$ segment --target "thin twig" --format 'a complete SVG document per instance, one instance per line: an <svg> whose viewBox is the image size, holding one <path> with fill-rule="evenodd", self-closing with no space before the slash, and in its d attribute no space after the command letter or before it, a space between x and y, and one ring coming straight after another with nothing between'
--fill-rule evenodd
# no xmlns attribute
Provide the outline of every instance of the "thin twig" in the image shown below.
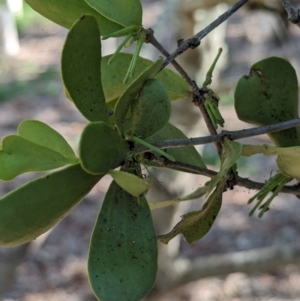
<svg viewBox="0 0 300 301"><path fill-rule="evenodd" d="M240 0L230 8L223 14L220 16L213 22L201 31L195 35L193 37L182 42L178 48L166 59L165 60L162 66L162 68L164 68L172 61L178 56L180 55L190 48L193 49L199 46L202 39L214 29L224 22L225 21L234 13L241 7L246 3L249 1L247 0Z"/></svg>
<svg viewBox="0 0 300 301"><path fill-rule="evenodd" d="M288 20L292 23L298 25L296 26L300 27L300 12L299 8L297 11L290 3L289 0L280 0L281 4L282 4L286 11L288 16Z"/></svg>
<svg viewBox="0 0 300 301"><path fill-rule="evenodd" d="M178 72L187 83L190 87L191 89L194 93L199 89L194 81L190 78L185 70L180 66L176 60L173 60L171 63ZM153 30L152 33L152 34L148 36L146 42L151 44L166 57L168 57L171 55L170 54L156 39L153 34Z"/></svg>
<svg viewBox="0 0 300 301"><path fill-rule="evenodd" d="M209 136L193 138L168 140L160 142L152 143L152 145L160 149L177 148L189 146L201 145L205 144L212 143L219 141L223 141L226 137L232 140L236 140L249 137L253 137L259 135L280 131L295 127L300 125L300 118L299 118L271 125L263 126L249 129L245 130L231 131L222 131L220 134ZM151 150L139 145L138 147L137 145L135 151L139 153L143 153Z"/></svg>
<svg viewBox="0 0 300 301"><path fill-rule="evenodd" d="M158 158L153 156L154 157L150 160L152 161L163 167L171 168L176 167L174 168L179 168L184 170L189 171L196 173L212 178L215 176L216 176L217 172L204 168L196 166L189 164L176 161L177 162L173 162L165 158L161 157Z"/></svg>
<svg viewBox="0 0 300 301"><path fill-rule="evenodd" d="M158 164L163 167L172 168L178 168L191 172L198 173L198 174L212 178L216 176L217 172L211 170L196 166L180 162L173 162L161 157L159 158L153 158L153 160L152 161ZM236 176L235 181L236 185L249 189L259 190L266 184L250 180L249 179ZM295 184L297 185L290 186L288 185L283 187L281 191L282 193L286 193L295 195L300 197L300 184Z"/></svg>
<svg viewBox="0 0 300 301"><path fill-rule="evenodd" d="M199 108L206 124L209 131L211 135L216 135L217 133L212 123L210 118L204 105L204 99L203 92L198 86L194 80L192 80L182 67L174 60L172 60L171 63L172 64L187 83L190 87L193 93L194 97L193 96L193 101ZM170 55L166 49L157 41L153 34L153 30L149 29L149 32L148 32L146 41L151 44L164 55L164 56L169 57ZM222 146L220 142L216 141L215 143L219 156L221 156L222 150Z"/></svg>

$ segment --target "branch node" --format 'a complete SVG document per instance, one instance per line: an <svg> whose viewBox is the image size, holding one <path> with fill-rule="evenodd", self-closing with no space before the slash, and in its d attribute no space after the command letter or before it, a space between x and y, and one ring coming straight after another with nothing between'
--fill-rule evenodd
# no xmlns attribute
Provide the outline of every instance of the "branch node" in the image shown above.
<svg viewBox="0 0 300 301"><path fill-rule="evenodd" d="M194 49L198 47L200 45L201 41L199 39L192 37L194 38L192 38L188 40L188 44L189 48Z"/></svg>

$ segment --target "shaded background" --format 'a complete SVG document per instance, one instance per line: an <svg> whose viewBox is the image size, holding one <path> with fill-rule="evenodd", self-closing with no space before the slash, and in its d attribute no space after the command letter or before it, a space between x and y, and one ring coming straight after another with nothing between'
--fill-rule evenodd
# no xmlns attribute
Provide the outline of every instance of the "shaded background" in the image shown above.
<svg viewBox="0 0 300 301"><path fill-rule="evenodd" d="M60 56L67 31L39 16L24 4L23 14L16 17L19 36L20 47L14 55L7 55L3 46L0 61L0 137L15 133L18 125L23 119L37 119L47 123L61 133L76 150L80 134L87 121L78 113L72 103L64 96L60 73ZM87 279L86 262L89 240L92 228L110 179L106 176L93 190L86 199L49 233L38 239L30 245L24 258L25 246L17 250L0 248L0 280L4 274L5 264L20 261L15 277L2 301L90 301L94 300ZM225 130L234 130L250 127L238 120L232 107L234 87L240 76L247 74L252 63L268 56L274 55L286 58L293 64L299 75L300 29L292 24L288 28L279 14L264 10L251 10L244 8L203 41L199 49L188 52L179 60L200 86L207 68L215 56L219 47L225 48L213 80L213 86L221 97L220 110L226 121ZM204 263L208 255L229 253L277 245L290 246L297 241L300 225L299 217L300 213L299 200L293 196L281 195L274 200L269 211L262 220L255 217L247 218L251 206L246 202L254 193L238 186L233 191L225 192L222 209L211 231L200 241L192 245L177 240L168 250L172 256L188 259L203 258ZM188 283L167 293L162 275L152 295L155 300L191 301L244 300L300 300L300 284L299 255L294 262L279 269L274 262L266 273L257 268L257 272L250 274L239 272L223 276L208 278ZM194 1L145 1L144 26L154 28L156 37L170 52L176 48L176 41L180 38L187 38L204 27L227 9L227 4L222 4L213 10L183 10L182 4ZM197 108L188 99L173 103L173 121L191 137L204 135L208 133ZM274 159L255 155L252 159L239 159L239 175L264 182L277 171ZM179 179L172 173L173 184L169 182L165 174L157 172L159 179L166 188L168 196L180 196L202 185L207 179L201 176L190 176L185 174ZM219 162L213 144L198 148L209 168L217 170ZM174 219L170 218L171 226L177 223L183 213L188 211L188 206L196 210L202 206L203 199L168 210L174 212ZM23 183L37 176L37 174L26 174L9 183L0 183L1 196ZM158 55L151 45L144 45L142 55L153 59ZM113 53L117 41L109 40L104 45L103 54ZM265 135L253 139L243 139L248 143L271 143ZM154 193L151 200L157 200L158 196ZM164 296L154 295L163 290Z"/></svg>

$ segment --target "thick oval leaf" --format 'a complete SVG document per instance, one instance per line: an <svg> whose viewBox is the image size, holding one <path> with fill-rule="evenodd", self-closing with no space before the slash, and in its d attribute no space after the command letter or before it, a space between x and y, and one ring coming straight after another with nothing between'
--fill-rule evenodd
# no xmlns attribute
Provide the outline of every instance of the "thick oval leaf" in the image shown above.
<svg viewBox="0 0 300 301"><path fill-rule="evenodd" d="M90 15L86 15L77 21L71 29L66 39L62 54L61 66L62 72L62 77L69 96L83 116L92 121L100 121L109 122L105 100L104 93L102 89L100 69L98 67L101 63L101 52L100 33L95 18Z"/></svg>
<svg viewBox="0 0 300 301"><path fill-rule="evenodd" d="M202 168L206 168L205 164L203 161L201 155L197 151L194 146L186 146L188 147L175 148L165 149L164 151L173 157L178 161L184 163L202 167ZM182 139L188 139L184 133L176 127L170 123L167 123L161 130L154 135L145 140L151 144L158 142L167 140ZM160 166L150 161L145 161L146 165L158 167ZM186 170L176 169L179 170L187 172Z"/></svg>
<svg viewBox="0 0 300 301"><path fill-rule="evenodd" d="M141 205L139 205L137 199L123 190L116 182L112 182L106 195L99 215L94 228L89 249L88 267L89 279L93 290L98 299L102 301L138 301L148 294L154 283L157 269L157 242L150 211L145 197L140 197Z"/></svg>
<svg viewBox="0 0 300 301"><path fill-rule="evenodd" d="M123 139L109 126L105 123L101 122L95 122L87 125L84 130L81 136L79 153L81 161L82 167L88 172L94 174L105 174L111 169L118 167L125 159L129 149L127 142Z"/></svg>
<svg viewBox="0 0 300 301"><path fill-rule="evenodd" d="M222 197L224 186L225 181L221 181L218 185L214 191L203 206L201 210L197 211L193 211L183 215L181 220L174 228L171 232L165 235L158 236L158 240L166 245L173 238L179 234L183 234L186 241L190 244L200 239L206 235L212 226L220 210L222 203Z"/></svg>
<svg viewBox="0 0 300 301"><path fill-rule="evenodd" d="M25 0L34 10L48 19L62 26L67 28L71 28L75 21L82 17L85 14L89 14L93 15L96 19L100 29L101 29L101 35L106 35L119 30L124 27L116 23L109 20L89 6L89 5L82 0L43 0Z"/></svg>
<svg viewBox="0 0 300 301"><path fill-rule="evenodd" d="M248 123L261 126L273 124L289 120L294 118L298 118L298 84L295 70L289 62L281 58L275 57L270 57L254 64L251 68L249 75L242 77L238 83L235 92L235 109L239 119ZM286 130L268 134L275 145L284 147L289 146L300 145L300 128L293 128Z"/></svg>
<svg viewBox="0 0 300 301"><path fill-rule="evenodd" d="M135 77L130 77L126 85L124 85L123 80L127 72L130 63L132 59L132 54L123 53L119 53L112 63L109 66L107 63L111 56L111 55L102 57L102 62L101 68L102 72L102 80L105 97L107 102L109 102L119 97L124 93L127 88L135 79ZM185 81L176 73L169 69L165 68L154 77L159 80L165 88L171 101L184 98L191 97L192 93L189 87ZM136 66L135 73L137 77L147 68L153 64L153 61L140 57L139 56Z"/></svg>
<svg viewBox="0 0 300 301"><path fill-rule="evenodd" d="M126 116L132 102L137 96L141 89L144 83L147 79L152 78L157 74L161 67L163 62L163 58L159 58L159 59L142 72L139 76L138 75L132 83L128 86L124 92L120 97L117 102L115 108L114 115L113 115L115 123L118 129L120 135L123 134L123 124L125 121Z"/></svg>
<svg viewBox="0 0 300 301"><path fill-rule="evenodd" d="M61 154L65 157L76 158L76 156L73 150L65 139L57 132L45 123L35 120L25 120L19 125L18 130L18 134L27 140L37 144L51 149Z"/></svg>
<svg viewBox="0 0 300 301"><path fill-rule="evenodd" d="M22 137L15 135L11 135L4 138L2 142L2 147L0 151L0 180L8 181L23 173L31 171L45 171L61 167L65 165L78 163L78 158L74 157L66 157L52 149L42 146L27 140Z"/></svg>
<svg viewBox="0 0 300 301"><path fill-rule="evenodd" d="M124 190L130 194L136 197L143 195L147 192L150 186L149 182L131 173L126 172L122 171L110 170L109 173L113 178L116 183Z"/></svg>
<svg viewBox="0 0 300 301"><path fill-rule="evenodd" d="M170 117L171 113L171 104L165 89L159 81L155 79L148 79L144 84L137 99L132 102L131 109L132 112L131 117L131 134L140 138L143 139L147 138L153 135L163 128L168 121Z"/></svg>
<svg viewBox="0 0 300 301"><path fill-rule="evenodd" d="M0 200L0 246L14 246L26 243L34 239L48 230L63 219L72 208L78 204L80 200L84 197L101 178L101 176L93 176L83 171L79 164L67 168L34 180L24 185L4 196Z"/></svg>
<svg viewBox="0 0 300 301"><path fill-rule="evenodd" d="M138 25L142 25L142 12L143 14L142 6L140 0L128 0L124 1L116 0L83 0L88 4L106 18L110 20L123 26Z"/></svg>

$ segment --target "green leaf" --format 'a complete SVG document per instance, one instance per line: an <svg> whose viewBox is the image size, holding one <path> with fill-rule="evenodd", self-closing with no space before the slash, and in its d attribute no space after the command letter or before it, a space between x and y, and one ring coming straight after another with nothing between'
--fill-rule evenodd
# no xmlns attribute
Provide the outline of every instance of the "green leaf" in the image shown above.
<svg viewBox="0 0 300 301"><path fill-rule="evenodd" d="M27 140L39 145L44 146L57 152L61 154L67 158L77 158L73 150L65 139L57 132L45 123L35 120L25 120L19 125L18 130L19 135Z"/></svg>
<svg viewBox="0 0 300 301"><path fill-rule="evenodd" d="M121 25L111 21L106 18L93 9L86 3L82 0L31 0L25 0L34 10L48 19L66 28L71 28L74 23L85 14L89 14L93 15L96 19L100 29L101 29L101 35L106 35L121 29L124 27Z"/></svg>
<svg viewBox="0 0 300 301"><path fill-rule="evenodd" d="M281 58L275 57L270 57L254 64L251 68L249 75L242 77L238 83L235 92L235 109L239 119L248 123L260 126L274 124L296 118L298 118L298 84L295 70L289 62ZM300 145L300 127L267 134L275 145L283 147Z"/></svg>
<svg viewBox="0 0 300 301"><path fill-rule="evenodd" d="M0 151L0 180L9 181L23 173L31 171L45 171L57 168L65 165L78 163L78 159L75 157L66 157L54 150L37 144L27 140L22 137L15 135L6 136L2 141L2 147Z"/></svg>
<svg viewBox="0 0 300 301"><path fill-rule="evenodd" d="M188 146L186 147L165 149L164 151L176 159L176 161L201 167L206 168L205 164L203 161L201 155L197 151L194 146ZM152 136L146 139L146 141L152 144L158 142L167 140L182 139L188 139L184 133L176 127L170 123L167 123L161 130ZM160 166L150 161L145 161L146 165L158 167ZM181 170L176 168L176 170L187 171L185 170Z"/></svg>
<svg viewBox="0 0 300 301"><path fill-rule="evenodd" d="M170 117L171 113L171 104L165 89L159 81L155 79L148 79L144 84L137 99L132 102L131 109L132 112L131 117L131 134L140 138L143 139L147 138L153 135L163 128L168 121Z"/></svg>
<svg viewBox="0 0 300 301"><path fill-rule="evenodd" d="M124 1L116 0L83 0L88 4L106 18L125 27L132 25L142 25L142 12L143 14L142 6L140 0L128 0Z"/></svg>
<svg viewBox="0 0 300 301"><path fill-rule="evenodd" d="M131 173L130 173L123 171L110 170L109 173L113 178L116 183L124 190L133 196L137 197L145 194L148 190L150 186L149 182Z"/></svg>
<svg viewBox="0 0 300 301"><path fill-rule="evenodd" d="M171 232L165 235L158 236L158 240L166 245L172 239L179 234L183 234L186 241L190 244L200 239L206 235L212 226L220 210L222 203L222 195L224 187L225 182L223 179L217 186L213 193L211 194L206 202L203 206L201 210L197 211L193 211L183 215L182 219L174 228Z"/></svg>
<svg viewBox="0 0 300 301"><path fill-rule="evenodd" d="M93 290L98 299L102 301L138 301L148 294L154 284L157 268L157 242L150 211L145 197L140 197L141 205L139 205L137 198L129 194L113 181L106 195L99 215L96 222L92 235L89 252L88 263L88 268L89 280Z"/></svg>
<svg viewBox="0 0 300 301"><path fill-rule="evenodd" d="M220 169L217 175L213 178L208 187L206 194L207 197L211 192L217 185L220 181L227 177L227 175L230 170L235 164L239 158L242 154L242 145L239 143L225 139L222 152Z"/></svg>
<svg viewBox="0 0 300 301"><path fill-rule="evenodd" d="M62 54L61 68L62 70L62 77L69 96L73 101L76 106L81 113L85 117L90 121L103 121L109 123L104 94L101 83L101 76L99 66L101 63L101 50L100 33L95 18L90 15L86 15L77 21L71 29L66 39Z"/></svg>
<svg viewBox="0 0 300 301"><path fill-rule="evenodd" d="M125 53L119 53L112 63L109 65L107 64L112 55L102 57L102 63L101 67L102 73L102 80L105 97L107 102L109 102L119 97L124 93L127 88L136 78L130 78L125 86L123 80L126 74L133 55ZM184 98L191 97L192 93L187 83L178 74L171 70L165 68L154 77L158 79L165 88L171 101ZM136 76L138 76L147 68L153 64L153 61L140 57L139 56L137 63L135 71Z"/></svg>
<svg viewBox="0 0 300 301"><path fill-rule="evenodd" d="M179 198L171 200L162 201L156 202L149 202L149 206L151 210L157 209L177 204L183 201L186 201L196 199L201 197L205 195L207 188L207 184L204 185L206 186L202 186L197 189L191 193L186 196Z"/></svg>
<svg viewBox="0 0 300 301"><path fill-rule="evenodd" d="M14 246L23 244L36 238L51 228L65 217L93 187L101 178L101 176L93 176L83 171L78 163L65 169L49 174L45 176L29 182L15 190L0 198L0 246Z"/></svg>
<svg viewBox="0 0 300 301"><path fill-rule="evenodd" d="M94 174L103 174L107 173L110 169L114 169L120 165L122 161L124 161L129 150L127 142L123 139L109 126L105 123L101 122L95 122L87 125L84 130L81 136L79 153L81 161L82 167L88 172Z"/></svg>
<svg viewBox="0 0 300 301"><path fill-rule="evenodd" d="M120 97L117 102L115 107L114 118L115 124L118 129L120 136L123 132L123 124L125 120L128 111L132 102L137 96L141 89L144 83L147 79L152 78L157 74L161 67L163 62L163 58L159 58L159 59L142 72L139 76L138 75L132 83L128 86L124 92Z"/></svg>

